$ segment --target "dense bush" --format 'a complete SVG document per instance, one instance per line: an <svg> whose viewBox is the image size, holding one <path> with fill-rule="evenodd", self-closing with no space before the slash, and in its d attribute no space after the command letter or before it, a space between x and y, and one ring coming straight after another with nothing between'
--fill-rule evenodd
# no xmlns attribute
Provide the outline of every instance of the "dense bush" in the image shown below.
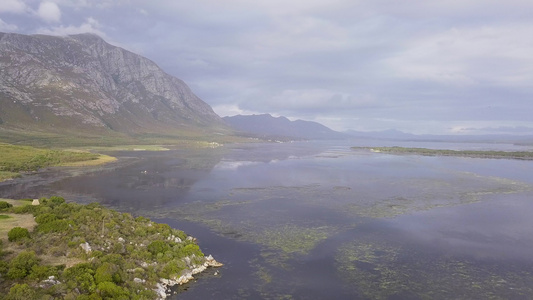
<svg viewBox="0 0 533 300"><path fill-rule="evenodd" d="M10 261L0 260L0 282L0 295L10 295L9 288L16 284L31 283L27 286L18 285L11 295L19 295L21 290L30 289L37 299L140 299L155 299L156 295L153 290L160 278L173 278L189 267L184 257L190 256L193 264L203 263L203 255L198 246L191 240L187 240L186 234L167 225L155 223L144 217L135 218L128 214L119 213L105 208L97 204L82 205L74 203L66 203L61 197L41 198L40 205L35 206L29 205L10 208L10 211L32 213L37 224L30 238L23 244L11 244L15 247L25 248L32 251L24 251ZM37 254L64 260L71 259L86 261L66 269L64 265L56 266L40 265ZM62 283L48 287L37 288L38 282L53 275ZM12 239L18 240L31 235L27 230L20 228L12 230ZM90 245L91 250L87 251L79 245ZM134 282L133 278L143 278L145 282ZM174 237L179 237L182 241L177 243ZM193 253L197 258L192 258Z"/></svg>
<svg viewBox="0 0 533 300"><path fill-rule="evenodd" d="M159 253L163 253L169 250L170 248L170 246L165 241L157 240L158 241L153 241L153 242L149 244L147 248L149 252L150 252L154 255L156 255Z"/></svg>
<svg viewBox="0 0 533 300"><path fill-rule="evenodd" d="M94 272L90 264L86 263L82 263L67 269L63 272L62 278L68 287L72 289L78 288L80 292L85 293L91 293L96 290L96 286L95 281L93 276Z"/></svg>
<svg viewBox="0 0 533 300"><path fill-rule="evenodd" d="M21 279L26 277L31 272L33 267L38 265L39 261L33 251L23 251L12 260L10 264L9 269L7 273L7 277L13 279Z"/></svg>
<svg viewBox="0 0 533 300"><path fill-rule="evenodd" d="M12 207L13 205L5 201L0 201L0 210L2 210L7 209Z"/></svg>
<svg viewBox="0 0 533 300"><path fill-rule="evenodd" d="M35 299L36 297L36 292L27 284L15 284L10 290L8 295L7 295L5 299L8 300L22 300Z"/></svg>
<svg viewBox="0 0 533 300"><path fill-rule="evenodd" d="M44 213L35 217L35 219L36 223L41 224L48 223L54 221L58 219L57 215L50 213Z"/></svg>
<svg viewBox="0 0 533 300"><path fill-rule="evenodd" d="M32 214L38 211L39 211L39 206L35 206L31 204L25 204L27 205L13 207L13 212L17 214L23 214L32 213Z"/></svg>
<svg viewBox="0 0 533 300"><path fill-rule="evenodd" d="M127 300L130 299L130 298L128 290L118 286L114 283L112 282L106 281L98 284L97 288L100 295L105 299L123 299Z"/></svg>
<svg viewBox="0 0 533 300"><path fill-rule="evenodd" d="M28 229L19 227L13 227L8 233L8 240L11 241L16 241L25 238L29 238L30 236Z"/></svg>
<svg viewBox="0 0 533 300"><path fill-rule="evenodd" d="M59 232L63 232L69 229L69 222L66 220L55 220L41 224L38 225L36 229L39 232L44 233Z"/></svg>

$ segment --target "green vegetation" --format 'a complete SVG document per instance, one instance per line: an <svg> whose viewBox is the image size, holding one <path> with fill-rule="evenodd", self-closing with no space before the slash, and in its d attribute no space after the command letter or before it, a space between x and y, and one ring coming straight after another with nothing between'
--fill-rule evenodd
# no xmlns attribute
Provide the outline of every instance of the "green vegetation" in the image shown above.
<svg viewBox="0 0 533 300"><path fill-rule="evenodd" d="M96 203L85 205L66 203L62 197L40 198L40 205L23 204L7 208L7 212L16 217L16 213L31 213L35 220L36 226L31 230L19 227L12 228L8 234L8 241L0 239L0 299L156 299L155 287L161 278L176 278L195 266L202 265L205 259L197 244L183 232L172 228L168 225L155 223L144 217L134 218L131 214L117 212L103 207Z"/></svg>
<svg viewBox="0 0 533 300"><path fill-rule="evenodd" d="M464 157L487 158L496 158L519 159L533 159L533 152L521 151L486 151L464 150L429 149L425 148L416 148L394 147L351 147L355 150L369 150L374 152L378 152L396 154L413 154L429 156L457 156Z"/></svg>
<svg viewBox="0 0 533 300"><path fill-rule="evenodd" d="M44 167L88 160L94 160L98 158L98 154L83 152L62 151L58 150L39 149L27 146L18 146L0 143L0 153L3 153L0 157L0 170L10 172L34 171Z"/></svg>
<svg viewBox="0 0 533 300"><path fill-rule="evenodd" d="M102 147L108 147L133 145L137 146L164 145L173 145L182 148L199 148L209 146L209 142L216 142L222 144L244 142L251 142L250 139L229 134L221 134L207 128L203 131L196 131L191 128L184 130L174 129L169 133L164 133L159 131L150 133L128 135L128 134L107 130L91 133L75 131L70 131L63 129L59 132L47 131L41 131L37 128L30 128L23 130L15 130L0 126L0 141L12 144L21 144L45 148L60 148L81 147L85 148Z"/></svg>
<svg viewBox="0 0 533 300"><path fill-rule="evenodd" d="M28 229L19 227L13 227L8 233L8 239L10 242L13 241L17 241L25 238L29 238L30 237Z"/></svg>
<svg viewBox="0 0 533 300"><path fill-rule="evenodd" d="M19 176L19 172L35 171L41 168L52 166L76 166L96 164L102 164L114 160L114 158L108 156L86 152L78 151L68 151L60 150L40 149L27 146L19 146L2 143L0 143L0 181Z"/></svg>
<svg viewBox="0 0 533 300"><path fill-rule="evenodd" d="M5 201L0 201L0 210L4 210L12 207L13 205Z"/></svg>

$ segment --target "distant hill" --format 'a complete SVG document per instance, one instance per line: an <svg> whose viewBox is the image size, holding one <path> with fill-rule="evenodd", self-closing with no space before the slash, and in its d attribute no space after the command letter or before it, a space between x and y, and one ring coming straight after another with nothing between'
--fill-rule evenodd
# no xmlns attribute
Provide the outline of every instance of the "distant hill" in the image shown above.
<svg viewBox="0 0 533 300"><path fill-rule="evenodd" d="M118 47L109 44L94 34L81 34L62 37L42 35L25 35L9 33L0 33L0 129L21 130L74 134L94 133L106 135L111 133L136 134L150 133L184 135L193 133L198 134L229 129L210 106L195 95L183 81L166 73L153 62L146 58Z"/></svg>
<svg viewBox="0 0 533 300"><path fill-rule="evenodd" d="M262 138L269 137L273 138L278 137L287 137L297 139L339 139L346 138L347 136L339 132L334 131L327 127L319 123L315 122L299 120L291 121L285 117L274 117L269 114L262 114L260 115L238 115L229 117L225 117L222 119L233 128L238 131L249 133Z"/></svg>

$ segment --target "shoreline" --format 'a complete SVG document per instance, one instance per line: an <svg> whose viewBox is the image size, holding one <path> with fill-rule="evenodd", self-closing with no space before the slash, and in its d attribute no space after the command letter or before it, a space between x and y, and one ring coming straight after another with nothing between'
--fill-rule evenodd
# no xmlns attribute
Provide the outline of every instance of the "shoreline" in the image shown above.
<svg viewBox="0 0 533 300"><path fill-rule="evenodd" d="M0 245L0 249L9 251L2 258L8 265L7 274L0 288L7 296L11 291L10 287L24 285L34 293L41 296L66 297L66 295L81 295L106 294L110 286L124 295L131 295L139 288L149 294L155 299L165 299L173 293L171 287L184 284L194 279L194 275L204 272L209 268L217 268L224 265L215 260L212 255L205 256L199 247L195 238L167 224L155 222L141 216L135 218L130 214L107 208L95 203L85 205L66 201L60 197L50 197L31 201L6 199L0 199L5 204L0 213L9 217L0 221L6 235ZM31 271L18 277L12 277L13 262L23 255L33 257L34 264L40 268L40 275L35 275ZM80 268L91 270L86 276L94 277L95 286L91 289L83 288L85 283L79 282L68 273ZM20 226L29 230L30 235L19 240L11 240L11 229ZM102 280L101 273L109 274L109 279ZM20 221L32 219L24 225L18 225ZM118 281L114 280L116 274L122 278ZM117 255L123 258L117 260ZM71 261L76 263L65 263Z"/></svg>
<svg viewBox="0 0 533 300"><path fill-rule="evenodd" d="M503 159L528 160L533 160L533 152L521 151L491 151L469 150L455 150L439 149L417 148L395 147L351 147L352 150L368 150L374 153L378 153L402 155L402 154L409 155L438 156L463 157L476 158Z"/></svg>

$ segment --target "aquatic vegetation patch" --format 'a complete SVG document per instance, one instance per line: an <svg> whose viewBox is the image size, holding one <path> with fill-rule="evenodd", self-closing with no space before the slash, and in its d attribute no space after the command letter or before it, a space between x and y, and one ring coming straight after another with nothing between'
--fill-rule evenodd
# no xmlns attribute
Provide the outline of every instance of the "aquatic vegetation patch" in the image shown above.
<svg viewBox="0 0 533 300"><path fill-rule="evenodd" d="M475 261L464 257L440 256L436 254L429 255L418 249L407 248L383 240L360 238L339 247L336 257L337 266L340 278L344 279L347 286L366 298L377 299L403 298L408 299L524 299L533 293L533 275L528 268L518 264Z"/></svg>
<svg viewBox="0 0 533 300"><path fill-rule="evenodd" d="M446 207L473 203L481 201L487 196L494 195L501 195L521 193L532 191L533 187L529 184L505 178L481 176L473 173L459 172L448 178L441 179L435 178L420 178L398 179L393 182L383 182L381 186L382 192L372 195L360 196L341 206L340 210L351 215L374 218L389 218L417 211L422 211L442 207Z"/></svg>
<svg viewBox="0 0 533 300"><path fill-rule="evenodd" d="M252 239L256 242L274 249L280 250L286 253L306 254L316 246L320 242L328 238L329 235L335 230L332 228L327 226L315 227L304 227L290 224L286 224L278 227L270 228L266 228L252 237Z"/></svg>

